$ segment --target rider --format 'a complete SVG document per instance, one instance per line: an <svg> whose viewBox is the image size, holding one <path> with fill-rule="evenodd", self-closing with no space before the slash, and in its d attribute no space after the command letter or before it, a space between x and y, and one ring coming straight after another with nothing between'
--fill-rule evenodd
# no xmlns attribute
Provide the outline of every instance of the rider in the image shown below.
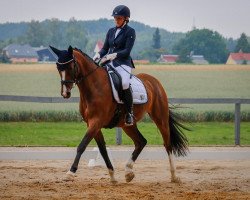
<svg viewBox="0 0 250 200"><path fill-rule="evenodd" d="M101 58L100 64L108 61L117 71L121 75L122 79L123 95L123 100L125 105L126 111L125 124L128 126L133 125L133 104L132 93L130 87L130 78L132 69L134 66L130 53L134 44L136 36L135 34L135 30L128 25L129 20L130 16L130 11L128 7L124 5L120 5L115 7L112 14L114 18L116 27L110 29L107 33L103 48L93 58L95 61Z"/></svg>

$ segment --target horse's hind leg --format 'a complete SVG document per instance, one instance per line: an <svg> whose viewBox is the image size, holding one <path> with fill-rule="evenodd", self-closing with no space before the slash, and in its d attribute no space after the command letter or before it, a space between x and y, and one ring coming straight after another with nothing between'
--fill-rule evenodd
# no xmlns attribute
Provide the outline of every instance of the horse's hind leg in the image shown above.
<svg viewBox="0 0 250 200"><path fill-rule="evenodd" d="M181 182L180 178L176 176L176 168L174 162L172 150L171 148L165 146L165 147L167 151L170 165L171 178L171 182L179 183Z"/></svg>
<svg viewBox="0 0 250 200"><path fill-rule="evenodd" d="M171 144L170 137L170 131L169 122L168 124L169 119L168 112L166 111L167 112L157 113L153 113L155 112L150 113L150 116L155 123L159 129L162 136L164 142L164 146L167 152L169 160L170 166L171 178L171 182L175 182L179 183L180 181L180 180L176 175L176 170L175 166L174 161ZM168 107L166 108L165 109L163 105L162 111L163 110L168 110ZM159 109L155 109L153 110L157 110Z"/></svg>
<svg viewBox="0 0 250 200"><path fill-rule="evenodd" d="M116 183L117 182L114 176L114 169L110 160L107 152L106 145L103 135L101 131L100 130L94 138L98 146L100 152L104 160L109 171L110 179L111 177L110 181L113 183Z"/></svg>
<svg viewBox="0 0 250 200"><path fill-rule="evenodd" d="M147 140L142 136L135 123L135 125L127 127L123 127L123 129L126 133L133 141L135 145L135 148L132 154L130 159L128 161L125 167L125 174L126 182L131 182L134 177L133 167L134 163L138 157L142 150L145 146L147 144Z"/></svg>

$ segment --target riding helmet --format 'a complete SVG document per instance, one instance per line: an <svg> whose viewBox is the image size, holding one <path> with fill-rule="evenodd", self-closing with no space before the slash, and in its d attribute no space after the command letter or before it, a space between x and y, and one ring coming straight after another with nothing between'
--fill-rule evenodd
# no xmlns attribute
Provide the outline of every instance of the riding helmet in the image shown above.
<svg viewBox="0 0 250 200"><path fill-rule="evenodd" d="M118 5L120 6L116 6L113 11L112 15L113 17L118 16L130 17L130 10L127 6L123 5Z"/></svg>

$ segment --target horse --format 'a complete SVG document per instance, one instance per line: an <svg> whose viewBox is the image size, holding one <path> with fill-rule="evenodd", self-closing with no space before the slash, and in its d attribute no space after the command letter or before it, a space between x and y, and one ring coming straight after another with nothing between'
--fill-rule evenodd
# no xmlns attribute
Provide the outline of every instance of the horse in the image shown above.
<svg viewBox="0 0 250 200"><path fill-rule="evenodd" d="M125 115L125 110L124 106L117 103L113 98L107 70L93 61L87 54L76 48L69 47L67 50L60 50L54 47L50 46L53 52L58 56L57 67L61 80L61 96L64 98L70 98L72 89L75 83L77 85L80 93L79 110L83 120L87 125L87 130L85 134L77 148L77 152L73 163L70 169L66 174L67 179L74 179L78 167L79 161L81 156L92 139L96 141L98 147L108 169L110 180L113 184L117 182L114 175L114 169L108 155L104 137L101 129L109 127L110 123L116 127L121 127L126 134L133 140L135 147L130 158L125 165L125 178L126 182L132 181L135 176L133 169L134 164L139 155L147 143L147 141L138 129L137 124L147 112L160 131L166 151L168 155L170 166L171 182L180 182L180 178L176 176L176 169L174 163L173 155L178 156L185 156L188 151L188 140L182 130L184 127L175 116L174 112L169 109L167 95L162 85L157 79L150 75L141 73L135 76L142 81L146 89L148 100L145 104L134 105L133 109L135 122L132 126L126 126L124 121ZM112 118L118 107L120 107L120 117L118 121L112 124Z"/></svg>

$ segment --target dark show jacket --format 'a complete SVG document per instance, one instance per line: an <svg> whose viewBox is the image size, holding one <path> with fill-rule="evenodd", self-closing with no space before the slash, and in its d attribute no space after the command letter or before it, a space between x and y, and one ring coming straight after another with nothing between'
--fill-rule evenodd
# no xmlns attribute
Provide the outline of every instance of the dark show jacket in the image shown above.
<svg viewBox="0 0 250 200"><path fill-rule="evenodd" d="M123 64L131 67L134 68L134 66L130 53L134 44L136 36L135 31L134 29L127 25L125 25L120 31L115 39L115 35L117 28L115 27L110 29L107 33L103 48L101 49L99 53L101 58L107 54L117 53L117 57L113 60L113 65L116 67Z"/></svg>

